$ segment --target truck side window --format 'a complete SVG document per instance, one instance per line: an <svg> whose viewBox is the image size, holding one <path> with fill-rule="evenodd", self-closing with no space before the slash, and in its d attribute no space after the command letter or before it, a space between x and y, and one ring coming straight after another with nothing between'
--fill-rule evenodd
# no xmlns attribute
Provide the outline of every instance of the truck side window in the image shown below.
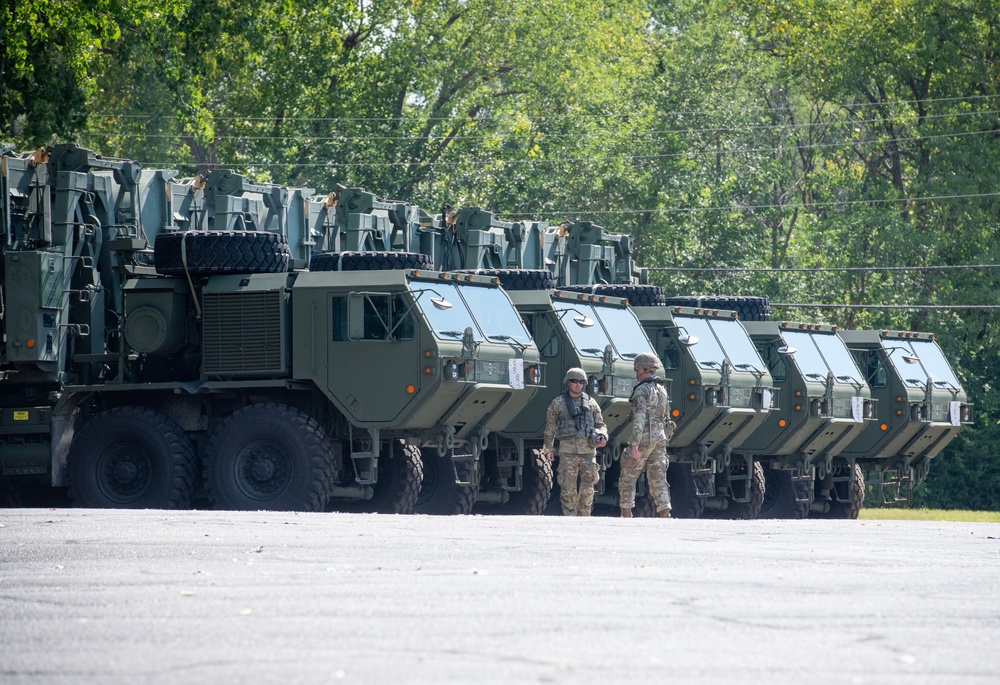
<svg viewBox="0 0 1000 685"><path fill-rule="evenodd" d="M415 327L411 307L405 298L400 295L381 295L356 294L346 297L333 297L332 311L333 341L358 340L387 340L391 331L393 339L413 339Z"/></svg>
<svg viewBox="0 0 1000 685"><path fill-rule="evenodd" d="M332 303L332 339L335 341L344 341L348 340L348 310L346 297L334 297Z"/></svg>
<svg viewBox="0 0 1000 685"><path fill-rule="evenodd" d="M887 375L886 370L880 358L877 354L869 354L867 362L867 382L873 388L884 388L887 384Z"/></svg>
<svg viewBox="0 0 1000 685"><path fill-rule="evenodd" d="M414 323L412 309L406 299L401 295L394 295L392 305L392 321L393 331L392 335L394 339L405 340L412 339L414 335Z"/></svg>
<svg viewBox="0 0 1000 685"><path fill-rule="evenodd" d="M661 356L661 361L666 369L677 369L680 365L680 353L675 343L672 340L663 350Z"/></svg>
<svg viewBox="0 0 1000 685"><path fill-rule="evenodd" d="M766 361L768 369L775 383L779 383L785 380L787 376L787 367L786 362L781 354L776 351L772 345L766 345L757 349Z"/></svg>
<svg viewBox="0 0 1000 685"><path fill-rule="evenodd" d="M540 355L547 358L554 357L559 354L559 341L557 336L548 321L545 320L544 316L530 316L524 318L524 322L529 333L535 341L539 349Z"/></svg>

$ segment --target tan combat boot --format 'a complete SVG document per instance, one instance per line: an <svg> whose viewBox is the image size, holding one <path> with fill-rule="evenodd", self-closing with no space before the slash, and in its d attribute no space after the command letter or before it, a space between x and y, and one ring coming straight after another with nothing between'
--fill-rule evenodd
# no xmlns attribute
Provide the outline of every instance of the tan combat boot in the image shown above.
<svg viewBox="0 0 1000 685"><path fill-rule="evenodd" d="M620 510L620 518L633 518L633 514L631 509L622 507Z"/></svg>
<svg viewBox="0 0 1000 685"><path fill-rule="evenodd" d="M665 509L658 512L658 517L661 518L668 518L666 519L672 518L671 511L671 509L667 508L669 509Z"/></svg>

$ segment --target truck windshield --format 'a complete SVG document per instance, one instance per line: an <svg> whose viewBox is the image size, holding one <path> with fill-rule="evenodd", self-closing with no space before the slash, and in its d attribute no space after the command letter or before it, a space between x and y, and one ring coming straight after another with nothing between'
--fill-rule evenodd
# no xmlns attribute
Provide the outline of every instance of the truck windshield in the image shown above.
<svg viewBox="0 0 1000 685"><path fill-rule="evenodd" d="M599 321L597 314L591 305L583 303L574 303L568 306L564 303L556 303L558 315L573 344L582 356L599 357L603 355L605 347L611 343L610 339Z"/></svg>
<svg viewBox="0 0 1000 685"><path fill-rule="evenodd" d="M680 329L697 338L698 342L689 348L700 366L721 370L723 361L727 359L736 370L763 373L765 365L742 325L736 319L713 319L702 317L688 317L677 314L674 319Z"/></svg>
<svg viewBox="0 0 1000 685"><path fill-rule="evenodd" d="M788 346L797 348L793 358L804 375L813 380L825 379L829 371L833 373L835 381L839 383L856 385L863 384L860 373L850 353L840 337L832 333L793 331L782 331L782 337Z"/></svg>
<svg viewBox="0 0 1000 685"><path fill-rule="evenodd" d="M612 341L617 357L632 361L639 353L650 353L655 355L655 351L634 313L630 309L606 306L596 306L595 310Z"/></svg>
<svg viewBox="0 0 1000 685"><path fill-rule="evenodd" d="M913 352L926 372L927 376L931 378L934 384L940 387L949 387L955 390L959 390L961 386L938 344L931 340L909 340L908 342Z"/></svg>
<svg viewBox="0 0 1000 685"><path fill-rule="evenodd" d="M674 321L682 332L697 338L698 342L688 348L700 366L721 370L723 362L726 358L726 354L711 327L708 319L675 315Z"/></svg>
<svg viewBox="0 0 1000 685"><path fill-rule="evenodd" d="M912 387L924 387L927 381L928 374L922 365L924 361L907 340L897 339L882 339L881 344L892 366L905 386ZM917 348L922 352L924 348Z"/></svg>
<svg viewBox="0 0 1000 685"><path fill-rule="evenodd" d="M818 333L813 335L813 340L828 364L831 371L833 371L836 382L857 385L862 385L861 374L854 361L852 356L841 338L834 333L826 334Z"/></svg>
<svg viewBox="0 0 1000 685"><path fill-rule="evenodd" d="M710 324L728 355L730 361L736 369L763 372L765 365L756 348L741 323L735 319L709 319Z"/></svg>
<svg viewBox="0 0 1000 685"><path fill-rule="evenodd" d="M421 308L429 322L437 337L445 339L461 339L467 327L472 329L474 339L481 341L484 337L456 286L450 283L436 282L427 284L414 282L413 286ZM507 307L511 306L507 299Z"/></svg>
<svg viewBox="0 0 1000 685"><path fill-rule="evenodd" d="M825 381L829 370L826 362L820 353L819 349L813 341L813 335L807 332L783 330L781 336L787 345L797 350L790 356L804 377L811 380Z"/></svg>
<svg viewBox="0 0 1000 685"><path fill-rule="evenodd" d="M531 338L520 317L505 293L498 288L467 285L458 285L458 289L486 338L495 341L512 341L527 345L531 343Z"/></svg>

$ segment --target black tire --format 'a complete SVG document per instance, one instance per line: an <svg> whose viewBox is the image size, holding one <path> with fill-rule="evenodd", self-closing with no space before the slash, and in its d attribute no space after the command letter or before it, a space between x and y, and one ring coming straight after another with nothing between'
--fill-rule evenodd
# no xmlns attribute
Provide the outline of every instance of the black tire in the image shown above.
<svg viewBox="0 0 1000 685"><path fill-rule="evenodd" d="M205 479L210 500L217 509L292 511L322 511L329 500L336 474L331 443L321 426L304 412L283 404L267 403L246 407L229 416L213 433L206 450Z"/></svg>
<svg viewBox="0 0 1000 685"><path fill-rule="evenodd" d="M285 237L275 233L252 231L189 231L160 234L154 241L154 260L156 272L163 275L178 276L207 276L221 274L281 273L288 270L290 254Z"/></svg>
<svg viewBox="0 0 1000 685"><path fill-rule="evenodd" d="M647 489L646 493L635 498L635 505L633 509L633 517L642 518L656 518L658 514L655 501Z"/></svg>
<svg viewBox="0 0 1000 685"><path fill-rule="evenodd" d="M730 310L738 312L739 318L746 321L766 321L771 319L769 300L765 297L745 297L711 296L704 297L694 296L676 296L664 298L666 306L678 306Z"/></svg>
<svg viewBox="0 0 1000 685"><path fill-rule="evenodd" d="M518 492L511 492L507 502L495 509L496 513L511 515L543 515L553 490L554 479L552 465L540 449L528 449L526 453L526 461L522 474L522 489Z"/></svg>
<svg viewBox="0 0 1000 685"><path fill-rule="evenodd" d="M23 495L21 490L13 483L8 480L0 479L0 508L17 508L23 506Z"/></svg>
<svg viewBox="0 0 1000 685"><path fill-rule="evenodd" d="M478 270L458 270L459 273L471 273L498 279L501 287L506 290L515 291L548 290L556 287L556 280L552 273L544 269L535 270L523 269L480 269Z"/></svg>
<svg viewBox="0 0 1000 685"><path fill-rule="evenodd" d="M796 484L792 479L792 471L764 468L765 486L763 501L757 518L764 519L804 519L809 515L810 501L797 501L796 496L797 491L801 493L807 488L807 484Z"/></svg>
<svg viewBox="0 0 1000 685"><path fill-rule="evenodd" d="M132 406L111 409L92 418L73 441L67 459L67 478L70 499L77 506L95 508L143 508L176 509L190 506L197 470L197 457L189 436L175 421L151 409Z"/></svg>
<svg viewBox="0 0 1000 685"><path fill-rule="evenodd" d="M443 457L433 454L424 460L423 481L418 498L413 508L414 513L433 515L463 515L471 513L475 504L479 488L480 472L477 464L471 461L455 462L449 453ZM468 481L470 485L460 485L456 483L456 467L463 481Z"/></svg>
<svg viewBox="0 0 1000 685"><path fill-rule="evenodd" d="M348 252L315 254L311 259L309 268L313 271L353 271L376 270L429 269L433 269L433 262L430 256L418 253L396 252L373 252Z"/></svg>
<svg viewBox="0 0 1000 685"><path fill-rule="evenodd" d="M865 496L865 487L864 474L860 465L855 464L853 470L853 481L851 485L849 496L845 499L834 498L828 512L815 516L819 518L840 519L857 519L862 508ZM851 465L843 464L834 468L834 476L842 476L847 475Z"/></svg>
<svg viewBox="0 0 1000 685"><path fill-rule="evenodd" d="M760 462L753 461L751 479L749 483L750 491L749 501L741 502L730 500L729 505L726 509L718 512L715 518L719 518L739 520L751 520L757 518L761 509L765 495L766 483L764 468ZM730 469L735 469L741 477L746 468L746 462L742 459L734 459L730 465Z"/></svg>
<svg viewBox="0 0 1000 685"><path fill-rule="evenodd" d="M401 440L396 440L390 456L387 443L380 458L378 480L374 487L374 493L371 499L362 501L348 500L341 501L333 500L330 504L330 510L350 512L394 514L411 514L419 494L423 478L423 467L421 451L415 446L407 445Z"/></svg>
<svg viewBox="0 0 1000 685"><path fill-rule="evenodd" d="M704 512L705 504L705 498L696 496L696 489L691 467L689 463L671 463L668 468L667 478L670 489L672 507L671 511L674 518L700 518Z"/></svg>
<svg viewBox="0 0 1000 685"><path fill-rule="evenodd" d="M623 298L627 299L631 306L658 306L667 304L663 288L655 285L622 285L600 284L591 286L577 285L567 286L559 289L566 291L590 293L603 296Z"/></svg>

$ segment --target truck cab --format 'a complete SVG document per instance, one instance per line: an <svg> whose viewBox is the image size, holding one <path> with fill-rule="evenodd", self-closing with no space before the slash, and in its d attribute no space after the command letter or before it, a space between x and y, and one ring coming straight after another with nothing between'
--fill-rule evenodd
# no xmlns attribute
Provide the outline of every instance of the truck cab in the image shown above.
<svg viewBox="0 0 1000 685"><path fill-rule="evenodd" d="M907 331L875 330L840 330L839 334L852 353L878 403L877 417L843 451L843 456L855 459L868 473L877 478L877 488L884 501L908 500L913 486L926 479L931 460L966 426L973 422L973 407L933 334Z"/></svg>

